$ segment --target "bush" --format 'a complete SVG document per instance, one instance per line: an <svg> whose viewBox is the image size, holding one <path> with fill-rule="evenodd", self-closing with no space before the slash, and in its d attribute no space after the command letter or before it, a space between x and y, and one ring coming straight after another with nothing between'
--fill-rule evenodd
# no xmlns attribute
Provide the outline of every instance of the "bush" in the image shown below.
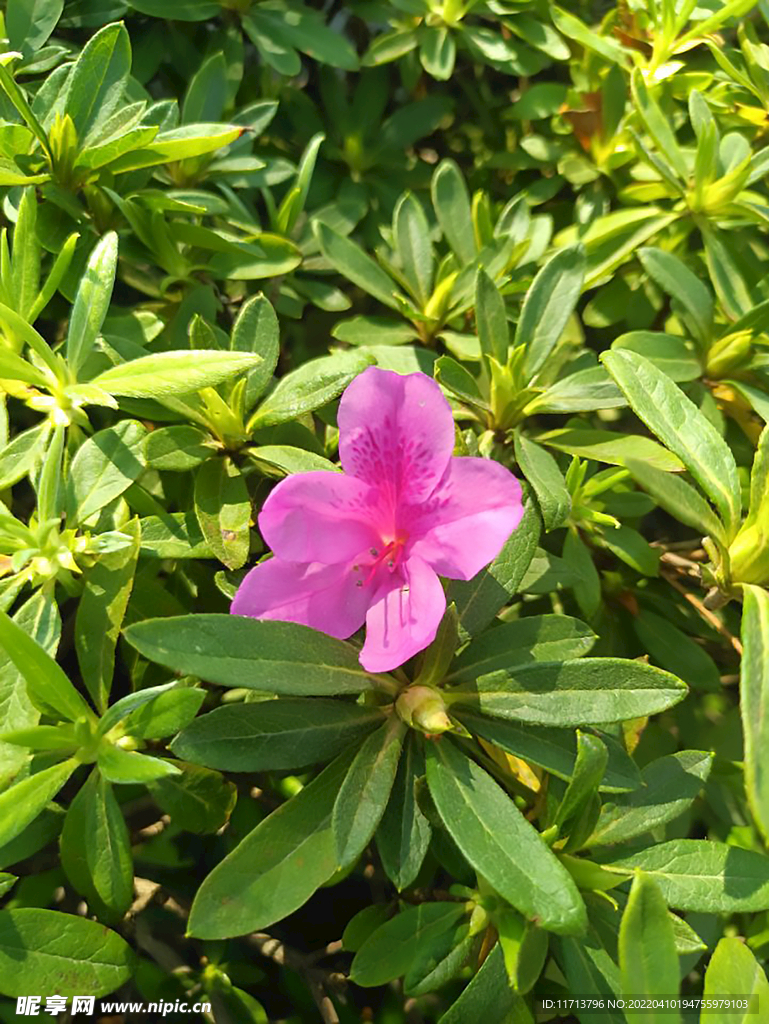
<svg viewBox="0 0 769 1024"><path fill-rule="evenodd" d="M289 0L7 0L0 67L0 952L0 1021L46 1012L113 1020L511 1022L648 1020L628 999L683 999L659 1020L699 1021L701 998L726 999L701 1018L716 1024L769 1013L769 771L769 378L768 7L752 0L603 5L413 0L315 4Z"/></svg>

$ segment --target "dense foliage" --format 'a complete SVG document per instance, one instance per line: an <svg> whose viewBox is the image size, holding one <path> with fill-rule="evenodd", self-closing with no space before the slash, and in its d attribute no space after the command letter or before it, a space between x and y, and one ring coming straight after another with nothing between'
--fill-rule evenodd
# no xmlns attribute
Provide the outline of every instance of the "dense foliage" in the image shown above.
<svg viewBox="0 0 769 1024"><path fill-rule="evenodd" d="M541 0L6 0L0 35L0 639L0 1021L17 1020L18 997L62 997L74 1019L72 996L131 1000L211 1002L200 1018L220 1024L269 1021L620 1024L632 1020L698 1022L701 1013L542 1008L545 997L758 995L756 1017L724 1009L702 1015L711 1024L767 1019L769 1006L769 654L769 164L769 8L764 0L627 0L554 6ZM291 479L303 532L283 560L317 564L312 518L326 515L315 490L347 487L338 409L355 388L385 370L404 375L454 414L454 464L467 473L452 560L431 548L432 623L390 663L362 653L364 630L347 639L296 621L229 614L248 570L275 579L264 503ZM351 543L346 519L323 521L325 570L334 572ZM511 472L523 483L523 513L487 512L492 477L510 488ZM389 567L409 574L425 564L394 539ZM373 402L371 430L393 427ZM411 413L398 443L424 427ZM385 460L382 487L401 471ZM370 574L386 571L375 546Z"/></svg>

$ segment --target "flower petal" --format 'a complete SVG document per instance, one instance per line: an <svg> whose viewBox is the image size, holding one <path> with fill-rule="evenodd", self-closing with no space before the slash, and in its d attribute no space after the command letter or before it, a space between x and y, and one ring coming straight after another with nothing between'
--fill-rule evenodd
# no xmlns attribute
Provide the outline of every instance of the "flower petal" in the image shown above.
<svg viewBox="0 0 769 1024"><path fill-rule="evenodd" d="M446 478L423 505L407 510L409 521L407 525L412 541L410 552L423 558L438 574L452 579L469 580L496 557L520 521L523 513L520 484L510 471L495 461L472 457L451 458Z"/></svg>
<svg viewBox="0 0 769 1024"><path fill-rule="evenodd" d="M418 502L429 495L443 475L454 447L454 425L450 408L437 383L422 373L404 375L370 366L349 385L341 399L338 415L341 463L346 473L386 491L394 505L401 500Z"/></svg>
<svg viewBox="0 0 769 1024"><path fill-rule="evenodd" d="M323 471L315 471L288 477L277 485L267 498L259 516L259 525L263 538L277 556L288 561L301 562L348 563L360 553L373 546L380 546L380 535L375 526L379 513L377 507L378 492L354 477Z"/></svg>
<svg viewBox="0 0 769 1024"><path fill-rule="evenodd" d="M365 643L360 655L360 662L368 672L384 672L395 668L429 645L435 637L446 607L445 595L439 579L431 567L418 557L409 559L400 573L395 574L377 592L366 617L367 629Z"/></svg>
<svg viewBox="0 0 769 1024"><path fill-rule="evenodd" d="M300 564L273 558L259 564L246 575L237 592L231 606L231 613L250 617L292 622L309 626L340 639L347 639L363 625L367 609L373 595L368 589L357 587L349 565Z"/></svg>

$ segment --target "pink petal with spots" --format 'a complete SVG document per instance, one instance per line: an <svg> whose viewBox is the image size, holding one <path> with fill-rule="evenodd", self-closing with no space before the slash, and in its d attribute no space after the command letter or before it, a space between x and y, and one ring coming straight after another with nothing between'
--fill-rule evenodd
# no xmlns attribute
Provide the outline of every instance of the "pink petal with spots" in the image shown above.
<svg viewBox="0 0 769 1024"><path fill-rule="evenodd" d="M443 476L454 446L454 425L450 408L437 383L422 373L403 375L371 367L357 377L344 392L339 406L340 458L345 472L385 491L395 506L400 500L417 502L427 497Z"/></svg>
<svg viewBox="0 0 769 1024"><path fill-rule="evenodd" d="M410 534L413 542L408 550L428 562L437 573L452 579L469 580L494 559L519 523L523 513L520 485L511 472L497 462L481 458L452 458L445 478L430 498L420 506L407 510Z"/></svg>
<svg viewBox="0 0 769 1024"><path fill-rule="evenodd" d="M357 587L349 565L298 564L273 558L258 565L247 574L237 592L230 609L233 614L303 624L340 639L347 639L363 625L372 594L370 590Z"/></svg>
<svg viewBox="0 0 769 1024"><path fill-rule="evenodd" d="M377 506L378 492L354 477L318 470L289 477L278 484L267 498L258 519L261 533L266 542L279 558L294 562L350 563L361 551L380 546L380 536L375 524L382 515Z"/></svg>
<svg viewBox="0 0 769 1024"><path fill-rule="evenodd" d="M435 637L446 607L445 595L441 583L433 569L420 558L412 556L402 568L402 573L395 573L377 592L366 617L367 630L365 643L360 655L360 662L368 672L385 672L397 667L430 644Z"/></svg>

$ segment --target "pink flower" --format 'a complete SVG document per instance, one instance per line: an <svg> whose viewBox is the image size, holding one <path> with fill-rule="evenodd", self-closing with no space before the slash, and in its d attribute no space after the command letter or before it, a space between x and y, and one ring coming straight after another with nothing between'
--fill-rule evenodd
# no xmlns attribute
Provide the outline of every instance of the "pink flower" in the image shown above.
<svg viewBox="0 0 769 1024"><path fill-rule="evenodd" d="M433 641L447 605L439 576L468 581L496 557L522 517L521 486L503 465L483 458L453 457L454 425L450 407L436 383L421 372L403 376L371 366L350 384L341 399L338 416L342 474L321 471L294 475L280 482L268 497L259 516L260 531L276 556L248 572L230 607L235 614L300 623L345 640L366 623L368 633L359 660L368 672L384 672L399 666Z"/></svg>

